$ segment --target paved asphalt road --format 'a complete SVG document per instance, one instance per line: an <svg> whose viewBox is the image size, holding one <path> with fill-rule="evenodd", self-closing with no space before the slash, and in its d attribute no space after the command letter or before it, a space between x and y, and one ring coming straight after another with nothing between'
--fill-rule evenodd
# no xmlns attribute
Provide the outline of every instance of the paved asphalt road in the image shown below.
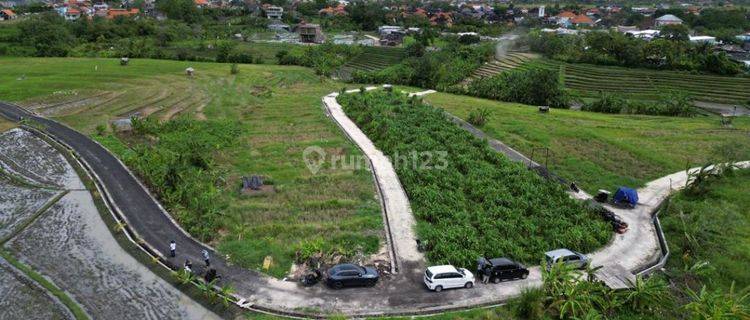
<svg viewBox="0 0 750 320"><path fill-rule="evenodd" d="M248 299L256 307L279 310L284 312L322 314L333 312L341 312L353 315L392 314L415 313L447 308L461 308L474 305L498 303L518 294L527 286L538 286L541 282L539 271L535 268L527 280L502 283L498 285L478 285L472 290L451 290L438 294L426 290L422 281L422 265L404 265L400 274L386 277L373 288L331 290L321 285L305 288L296 283L280 281L261 274L255 271L228 265L226 261L204 246L191 238L175 225L159 205L117 159L104 148L86 136L57 122L32 114L20 107L0 102L0 115L17 122L23 118L32 119L46 127L46 131L72 148L88 164L108 190L115 204L119 207L132 229L151 246L166 255L169 251L169 240L175 240L177 244L177 257L170 260L179 267L188 259L193 262L195 271L203 272L201 250L208 249L212 254L211 264L224 279L234 287L238 295Z"/></svg>

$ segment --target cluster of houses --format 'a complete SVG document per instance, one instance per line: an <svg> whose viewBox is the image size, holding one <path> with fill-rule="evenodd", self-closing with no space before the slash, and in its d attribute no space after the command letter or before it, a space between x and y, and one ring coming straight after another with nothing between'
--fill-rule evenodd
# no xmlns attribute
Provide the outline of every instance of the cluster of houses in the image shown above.
<svg viewBox="0 0 750 320"><path fill-rule="evenodd" d="M113 19L121 16L126 17L135 16L141 13L138 8L122 9L124 8L111 8L108 4L103 2L93 3L88 0L67 0L62 2L51 4L52 8L61 16L68 20L76 20L82 18L86 18L101 17L109 19Z"/></svg>

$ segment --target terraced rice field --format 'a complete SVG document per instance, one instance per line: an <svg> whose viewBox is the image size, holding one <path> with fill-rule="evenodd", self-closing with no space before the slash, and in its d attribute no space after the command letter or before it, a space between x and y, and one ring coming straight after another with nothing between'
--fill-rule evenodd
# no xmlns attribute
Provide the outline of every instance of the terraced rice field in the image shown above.
<svg viewBox="0 0 750 320"><path fill-rule="evenodd" d="M116 59L27 59L0 57L0 96L98 138L109 150L126 152L145 141L130 139L126 132L110 136L109 122L138 113L162 120L183 116L203 120L231 120L241 122L244 129L236 145L217 154L215 159L224 179L218 186L229 205L224 213L215 246L239 265L260 270L267 255L274 261L266 272L277 277L286 276L294 261L296 250L304 243L321 243L327 247L336 247L352 255L362 253L369 258L378 259L383 237L382 218L371 175L365 168L356 169L325 166L314 175L307 167L303 157L306 147L319 146L331 156L356 157L361 153L320 110L320 97L343 87L344 83L322 80L309 69L298 67L262 65L241 65L239 74L231 75L229 64L133 59L128 67L121 67ZM240 192L241 176L262 175L274 191L259 195L246 195ZM194 77L186 77L184 69L192 66L196 71ZM105 125L107 135L96 134L100 125Z"/></svg>
<svg viewBox="0 0 750 320"><path fill-rule="evenodd" d="M464 82L469 82L475 79L483 77L490 77L494 75L517 67L538 57L535 53L511 52L501 59L488 62L479 68L475 70L469 78Z"/></svg>
<svg viewBox="0 0 750 320"><path fill-rule="evenodd" d="M345 78L353 72L356 71L376 71L381 70L398 63L405 57L405 51L403 48L383 47L364 47L363 52L344 64L339 71L340 77Z"/></svg>
<svg viewBox="0 0 750 320"><path fill-rule="evenodd" d="M612 92L627 95L633 98L647 100L656 99L667 90L681 90L693 95L697 100L730 104L745 104L750 102L750 78L692 74L686 72L654 70L565 63L548 59L536 59L519 65L520 69L536 68L555 69L560 71L566 87L576 91L584 97L597 97L600 91Z"/></svg>

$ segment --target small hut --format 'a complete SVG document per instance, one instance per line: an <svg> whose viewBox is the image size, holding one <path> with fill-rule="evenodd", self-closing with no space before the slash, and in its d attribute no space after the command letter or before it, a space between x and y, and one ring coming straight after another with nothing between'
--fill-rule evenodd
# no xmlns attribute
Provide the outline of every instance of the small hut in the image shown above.
<svg viewBox="0 0 750 320"><path fill-rule="evenodd" d="M186 75L190 77L192 77L194 75L194 71L195 71L193 67L189 67L185 69Z"/></svg>

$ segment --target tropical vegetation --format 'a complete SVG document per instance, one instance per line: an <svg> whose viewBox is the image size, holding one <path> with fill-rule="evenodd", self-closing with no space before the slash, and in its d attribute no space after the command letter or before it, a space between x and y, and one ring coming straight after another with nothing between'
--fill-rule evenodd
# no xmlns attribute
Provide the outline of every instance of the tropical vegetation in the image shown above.
<svg viewBox="0 0 750 320"><path fill-rule="evenodd" d="M647 41L614 31L606 32L591 32L580 35L558 35L554 33L534 32L529 33L529 43L532 50L550 58L571 63L585 63L670 70L698 71L723 75L736 75L745 71L744 66L733 60L723 52L714 52L710 45L704 44L693 44L687 40L687 29L685 29L682 36L666 37Z"/></svg>
<svg viewBox="0 0 750 320"><path fill-rule="evenodd" d="M694 106L692 98L683 92L676 91L672 91L665 94L657 101L646 101L632 100L617 94L613 94L602 92L598 100L591 101L583 104L581 110L594 112L598 112L620 114L639 114L669 116L676 116L689 117L698 115L698 109Z"/></svg>
<svg viewBox="0 0 750 320"><path fill-rule="evenodd" d="M536 263L545 251L555 247L568 247L587 252L598 248L610 239L611 231L595 212L569 197L562 186L555 182L547 180L489 148L485 141L477 139L450 121L442 111L399 93L380 91L339 96L339 100L345 111L383 152L399 159L399 155L415 155L413 161L395 162L396 171L409 197L413 212L418 221L417 234L425 244L428 259L435 264L448 263L470 267L479 256L508 256L529 263Z"/></svg>
<svg viewBox="0 0 750 320"><path fill-rule="evenodd" d="M376 71L356 71L352 73L352 81L359 83L382 83L399 84L441 90L445 90L467 78L471 73L494 55L494 45L488 42L468 45L461 43L458 37L444 39L445 43L437 50L429 51L423 49L432 44L433 39L429 38L417 39L406 46L407 56L401 63Z"/></svg>
<svg viewBox="0 0 750 320"><path fill-rule="evenodd" d="M466 89L462 87L454 88L452 91L479 97L510 102L515 102L533 105L544 106L548 106L558 108L568 108L569 97L566 91L562 87L558 73L552 70L538 69L529 69L527 70L509 70L487 78L481 78L471 81Z"/></svg>

